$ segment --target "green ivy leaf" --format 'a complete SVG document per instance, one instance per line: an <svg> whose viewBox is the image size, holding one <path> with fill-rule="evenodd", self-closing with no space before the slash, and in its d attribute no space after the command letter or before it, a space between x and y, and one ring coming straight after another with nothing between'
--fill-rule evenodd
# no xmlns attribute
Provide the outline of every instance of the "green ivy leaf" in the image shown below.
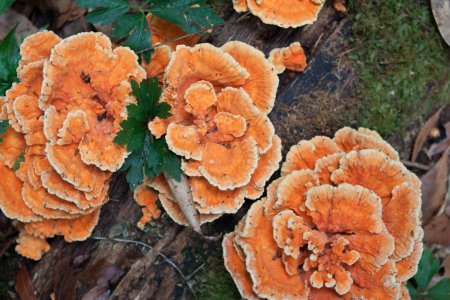
<svg viewBox="0 0 450 300"><path fill-rule="evenodd" d="M18 170L20 167L21 163L25 160L24 155L26 153L22 152L21 152L18 157L13 166L13 167L14 170Z"/></svg>
<svg viewBox="0 0 450 300"><path fill-rule="evenodd" d="M111 23L115 21L119 17L126 14L132 7L127 0L113 0L109 1L103 0L77 0L77 5L81 7L88 8L96 8L88 14L86 18L87 21L94 24L99 24L103 25Z"/></svg>
<svg viewBox="0 0 450 300"><path fill-rule="evenodd" d="M1 15L13 4L14 0L4 0L0 1L0 15Z"/></svg>
<svg viewBox="0 0 450 300"><path fill-rule="evenodd" d="M450 278L443 278L426 293L427 297L432 299L435 300L450 299Z"/></svg>
<svg viewBox="0 0 450 300"><path fill-rule="evenodd" d="M0 135L1 135L5 134L9 126L9 121L7 120L0 120ZM0 138L0 144L3 140L3 138Z"/></svg>
<svg viewBox="0 0 450 300"><path fill-rule="evenodd" d="M20 59L19 46L17 41L15 37L15 28L13 28L0 43L0 96L4 96L6 91L11 87L12 83L17 82L17 75L16 70Z"/></svg>
<svg viewBox="0 0 450 300"><path fill-rule="evenodd" d="M188 33L193 33L223 22L223 20L215 13L211 7L205 4L206 0L148 0L142 4L136 3L131 4L124 0L77 0L77 4L81 7L94 9L86 16L87 21L92 23L105 24L114 23L112 34L113 38L123 39L123 45L129 47L136 52L141 53L142 51L145 60L149 61L150 57L151 41L151 33L146 18L146 13L150 12L155 15L178 25Z"/></svg>
<svg viewBox="0 0 450 300"><path fill-rule="evenodd" d="M121 123L121 130L117 135L113 142L123 146L127 146L127 150L131 153L120 170L126 172L126 177L130 187L133 191L144 179L144 174L150 179L164 172L171 176L176 180L180 180L181 175L181 161L179 157L169 150L165 138L156 139L151 137L148 127L148 122L156 117L163 119L169 118L171 106L166 103L160 103L159 100L162 91L159 86L156 78L142 82L140 85L133 80L131 83L133 94L136 98L137 104L131 104L127 106L128 118Z"/></svg>
<svg viewBox="0 0 450 300"><path fill-rule="evenodd" d="M166 1L156 0L147 0L151 5L150 12L155 15L178 25L185 31L188 33L192 33L222 23L223 21L214 11L211 7L205 4L206 0L170 0Z"/></svg>
<svg viewBox="0 0 450 300"><path fill-rule="evenodd" d="M418 293L416 289L412 284L412 283L408 281L407 284L407 288L410 296L412 300L413 300L417 299L418 295Z"/></svg>
<svg viewBox="0 0 450 300"><path fill-rule="evenodd" d="M429 248L425 248L421 258L418 265L418 271L414 277L420 292L425 292L427 289L432 278L437 272L439 270L440 266L439 260L434 257L431 250Z"/></svg>

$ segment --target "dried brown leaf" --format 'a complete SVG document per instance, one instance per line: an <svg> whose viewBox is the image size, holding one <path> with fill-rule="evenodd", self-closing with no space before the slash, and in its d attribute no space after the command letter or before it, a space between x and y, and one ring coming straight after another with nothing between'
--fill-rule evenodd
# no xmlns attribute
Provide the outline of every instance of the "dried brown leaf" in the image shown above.
<svg viewBox="0 0 450 300"><path fill-rule="evenodd" d="M436 213L437 214L444 204L448 188L449 164L448 158L450 150L450 148L447 148L443 155L433 168L424 175L423 175L421 179L422 185L422 200L423 222L426 225Z"/></svg>
<svg viewBox="0 0 450 300"><path fill-rule="evenodd" d="M17 25L15 33L16 39L20 41L22 36L26 36L37 32L38 28L35 27L30 20L23 15L18 13L11 9L10 9L0 16L0 40L2 39Z"/></svg>
<svg viewBox="0 0 450 300"><path fill-rule="evenodd" d="M424 143L425 143L426 139L429 134L436 126L439 120L440 115L444 107L441 107L440 109L427 120L420 130L415 141L415 143L413 149L411 161L416 161L418 155L422 149Z"/></svg>
<svg viewBox="0 0 450 300"><path fill-rule="evenodd" d="M450 46L450 2L445 0L431 0L431 3L432 11L439 29L441 35L448 45Z"/></svg>
<svg viewBox="0 0 450 300"><path fill-rule="evenodd" d="M73 21L81 17L85 13L86 9L78 7L76 4L76 0L48 0L44 2L51 10L55 12L54 23L54 27L58 28L62 27L65 23Z"/></svg>
<svg viewBox="0 0 450 300"><path fill-rule="evenodd" d="M450 278L450 255L448 255L444 260L442 264L442 266L444 270L444 277L449 278Z"/></svg>
<svg viewBox="0 0 450 300"><path fill-rule="evenodd" d="M169 175L164 172L164 175L170 188L171 192L181 209L189 224L192 229L201 234L200 223L198 214L194 204L192 193L186 176L182 172L180 182L178 182Z"/></svg>
<svg viewBox="0 0 450 300"><path fill-rule="evenodd" d="M445 139L437 143L432 144L428 150L426 152L427 156L431 159L434 156L443 153L450 145L450 122L449 122L444 125L446 135Z"/></svg>
<svg viewBox="0 0 450 300"><path fill-rule="evenodd" d="M438 244L446 247L450 247L450 218L446 214L442 214L432 219L430 223L425 226L424 231L425 233L424 238L424 242L428 244Z"/></svg>
<svg viewBox="0 0 450 300"><path fill-rule="evenodd" d="M16 290L21 300L36 300L35 290L32 283L28 270L26 266L22 265L17 274L16 279Z"/></svg>

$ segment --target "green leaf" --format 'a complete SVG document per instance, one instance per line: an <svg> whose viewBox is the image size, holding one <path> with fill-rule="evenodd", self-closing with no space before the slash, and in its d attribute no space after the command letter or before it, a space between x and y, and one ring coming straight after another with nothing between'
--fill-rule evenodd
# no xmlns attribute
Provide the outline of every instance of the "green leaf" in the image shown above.
<svg viewBox="0 0 450 300"><path fill-rule="evenodd" d="M181 181L181 160L178 156L173 153L169 151L169 152L165 155L163 163L163 169L166 173L177 181Z"/></svg>
<svg viewBox="0 0 450 300"><path fill-rule="evenodd" d="M205 4L205 0L170 0L166 1L154 0L147 0L151 5L150 10L152 14L178 25L185 31L188 33L192 33L222 23L223 19L218 16L211 7Z"/></svg>
<svg viewBox="0 0 450 300"><path fill-rule="evenodd" d="M104 8L96 9L91 12L86 16L86 20L91 23L95 24L99 24L103 25L108 24L113 22L119 17L125 14L129 11L129 7L128 6L126 7L122 7Z"/></svg>
<svg viewBox="0 0 450 300"><path fill-rule="evenodd" d="M5 134L9 126L9 121L7 120L0 120L0 135L1 135ZM0 144L3 140L3 138L0 138Z"/></svg>
<svg viewBox="0 0 450 300"><path fill-rule="evenodd" d="M25 160L24 155L26 153L22 152L21 152L18 157L13 166L13 167L14 170L18 170L20 167L21 163Z"/></svg>
<svg viewBox="0 0 450 300"><path fill-rule="evenodd" d="M433 254L429 248L425 248L424 250L418 266L418 271L414 277L415 280L418 286L419 291L422 292L426 291L432 278L437 272L440 268L440 264L438 259L434 258Z"/></svg>
<svg viewBox="0 0 450 300"><path fill-rule="evenodd" d="M0 1L0 15L1 15L13 4L14 0L4 0Z"/></svg>
<svg viewBox="0 0 450 300"><path fill-rule="evenodd" d="M15 29L14 27L0 43L0 96L4 96L6 91L11 87L12 83L17 81L17 75L16 70L20 59L19 46L15 37Z"/></svg>
<svg viewBox="0 0 450 300"><path fill-rule="evenodd" d="M407 287L411 300L415 300L418 296L418 293L416 289L412 284L412 283L408 281L407 283Z"/></svg>
<svg viewBox="0 0 450 300"><path fill-rule="evenodd" d="M129 35L127 39L123 42L123 46L129 47L135 51L138 52L147 48L151 45L150 30L148 23L144 14L133 14L133 19L136 20L132 22L133 26L129 31ZM120 24L119 20L116 24Z"/></svg>
<svg viewBox="0 0 450 300"><path fill-rule="evenodd" d="M126 160L120 171L126 172L126 178L131 190L133 190L142 182L144 178L143 171L143 166L144 162L142 154L142 150L138 151L132 153Z"/></svg>
<svg viewBox="0 0 450 300"><path fill-rule="evenodd" d="M426 294L427 297L435 300L450 299L450 278L443 278L435 285L430 289L428 291Z"/></svg>
<svg viewBox="0 0 450 300"><path fill-rule="evenodd" d="M9 121L7 120L0 120L0 135L3 134L5 134L7 130L9 125Z"/></svg>
<svg viewBox="0 0 450 300"><path fill-rule="evenodd" d="M77 0L77 5L80 7L86 8L103 7L117 7L130 6L127 0Z"/></svg>
<svg viewBox="0 0 450 300"><path fill-rule="evenodd" d="M131 104L127 106L128 118L120 124L121 130L113 141L120 145L127 146L127 151L132 152L120 170L126 172L126 177L130 187L132 190L143 181L144 173L150 179L165 172L177 180L180 180L181 175L181 159L169 150L165 138L157 139L152 138L148 129L148 122L156 117L163 119L170 117L171 106L166 103L159 103L159 99L161 95L161 89L156 78L150 80L144 81L140 84L132 80L131 84L134 97L135 96L137 104Z"/></svg>

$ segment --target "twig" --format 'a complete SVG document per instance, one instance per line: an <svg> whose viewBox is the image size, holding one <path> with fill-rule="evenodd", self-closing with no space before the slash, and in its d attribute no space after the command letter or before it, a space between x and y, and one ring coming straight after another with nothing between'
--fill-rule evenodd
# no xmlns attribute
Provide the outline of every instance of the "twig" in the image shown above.
<svg viewBox="0 0 450 300"><path fill-rule="evenodd" d="M182 278L186 285L189 289L196 300L197 298L195 292L190 285L187 278L179 267L168 257L162 253L158 251L157 250L156 254L164 259L164 261L173 267L176 271ZM95 237L90 237L90 239L96 240L113 241L115 242L130 243L139 245L150 250L153 250L153 247L145 243L139 241L133 240L123 239L117 238Z"/></svg>
<svg viewBox="0 0 450 300"><path fill-rule="evenodd" d="M207 264L203 263L201 265L185 278L188 280L189 280L194 276L201 270L205 267L205 265Z"/></svg>
<svg viewBox="0 0 450 300"><path fill-rule="evenodd" d="M430 166L418 163L417 162L407 161L402 161L402 162L405 166L410 167L416 168L421 170L428 171L433 167L431 166Z"/></svg>

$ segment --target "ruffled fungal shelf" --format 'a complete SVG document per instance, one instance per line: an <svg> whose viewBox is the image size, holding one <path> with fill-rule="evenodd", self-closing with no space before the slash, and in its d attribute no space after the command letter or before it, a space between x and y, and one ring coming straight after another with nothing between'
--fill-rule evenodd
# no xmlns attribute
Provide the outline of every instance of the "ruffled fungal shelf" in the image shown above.
<svg viewBox="0 0 450 300"><path fill-rule="evenodd" d="M422 250L423 231L420 225L420 207L421 203L420 182L417 177L406 169L398 159L398 153L375 132L361 128L357 130L343 128L337 132L334 138L316 137L308 141L302 141L291 148L282 167L282 177L274 181L268 188L267 197L255 203L233 232L226 235L223 242L225 265L232 276L242 296L247 299L395 299L407 297L406 281L415 274Z"/></svg>

